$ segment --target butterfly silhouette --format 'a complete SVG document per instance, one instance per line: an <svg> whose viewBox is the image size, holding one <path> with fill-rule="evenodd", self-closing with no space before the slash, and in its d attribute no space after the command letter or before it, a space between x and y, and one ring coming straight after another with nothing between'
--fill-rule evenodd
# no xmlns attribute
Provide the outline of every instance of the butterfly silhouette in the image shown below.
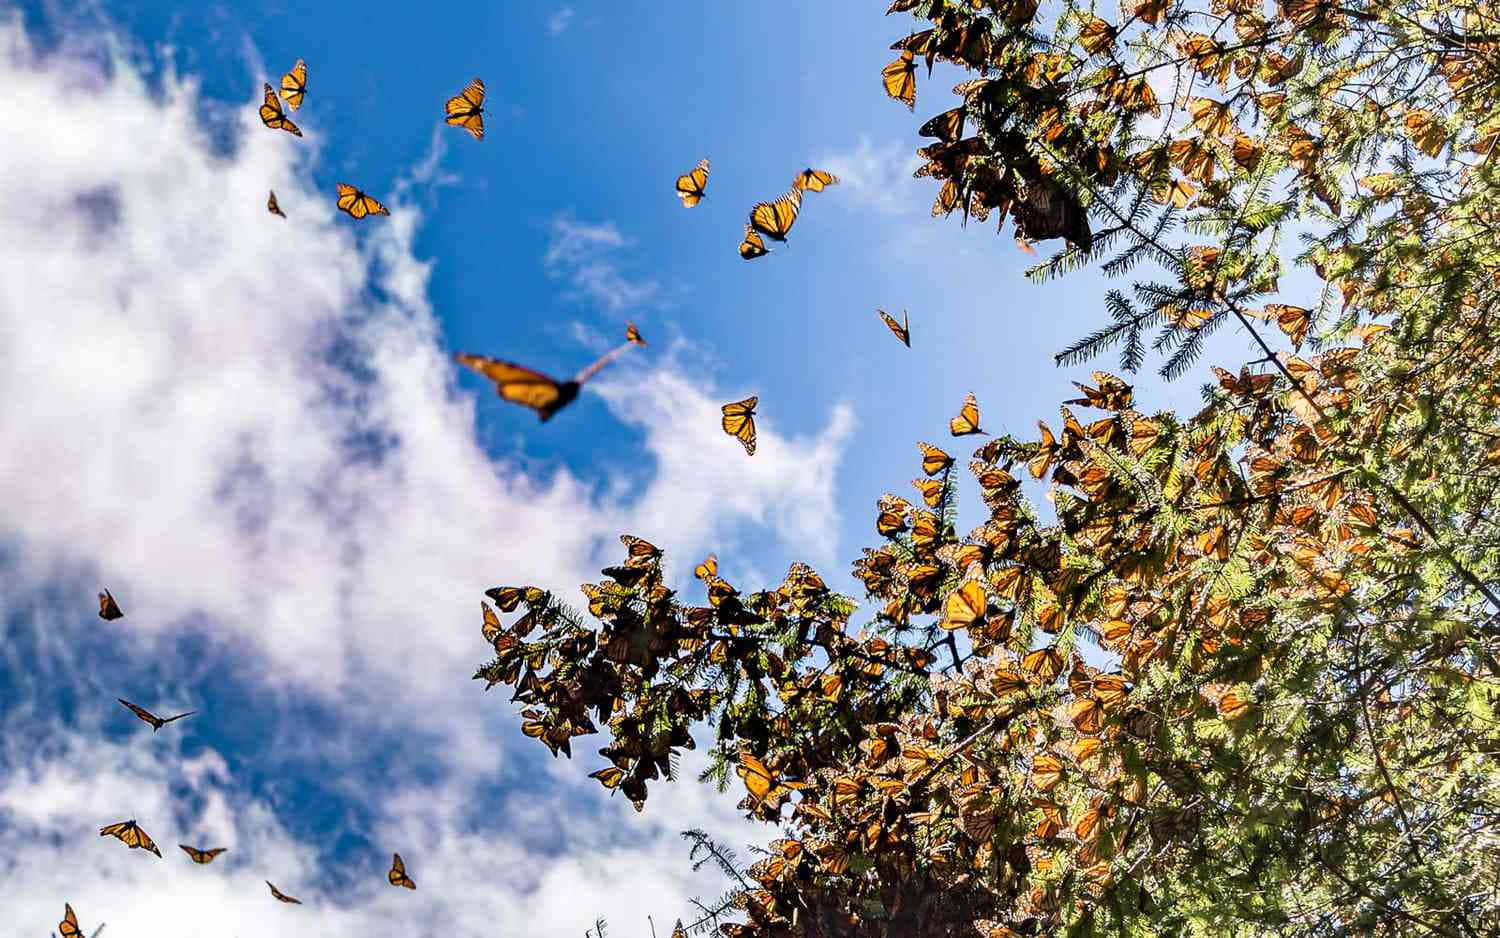
<svg viewBox="0 0 1500 938"><path fill-rule="evenodd" d="M196 710L178 714L167 718L160 718L141 707L122 698L116 698L120 703L130 710L139 718L152 726L154 732L159 730L166 724L196 714Z"/></svg>
<svg viewBox="0 0 1500 938"><path fill-rule="evenodd" d="M103 619L109 621L125 617L122 610L108 590L98 593L99 609L98 615Z"/></svg>

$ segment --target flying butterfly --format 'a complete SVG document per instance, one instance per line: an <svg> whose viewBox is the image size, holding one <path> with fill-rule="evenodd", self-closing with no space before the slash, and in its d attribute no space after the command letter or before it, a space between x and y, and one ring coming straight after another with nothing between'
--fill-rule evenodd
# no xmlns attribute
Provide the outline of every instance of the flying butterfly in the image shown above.
<svg viewBox="0 0 1500 938"><path fill-rule="evenodd" d="M558 411L577 398L583 384L624 351L639 343L639 332L633 340L627 331L627 341L608 352L569 380L560 382L544 374L507 361L482 356L460 353L455 355L456 361L495 382L497 394L503 399L530 408L536 412L542 422L546 422Z"/></svg>
<svg viewBox="0 0 1500 938"><path fill-rule="evenodd" d="M826 187L839 183L839 177L825 171L806 168L793 179L792 188L798 191L822 192Z"/></svg>
<svg viewBox="0 0 1500 938"><path fill-rule="evenodd" d="M906 104L910 110L914 110L916 85L915 77L916 69L913 53L909 50L903 50L897 59L883 67L882 76L885 93L892 99L899 100Z"/></svg>
<svg viewBox="0 0 1500 938"><path fill-rule="evenodd" d="M283 893L273 884L266 880L265 882L274 898L281 902L291 904L302 904L301 900L294 898Z"/></svg>
<svg viewBox="0 0 1500 938"><path fill-rule="evenodd" d="M459 95L449 98L445 105L445 119L448 124L461 127L467 131L477 140L482 140L484 132L483 109L485 90L483 81L476 76Z"/></svg>
<svg viewBox="0 0 1500 938"><path fill-rule="evenodd" d="M390 213L386 206L377 200L365 194L362 190L344 183L337 183L337 207L355 219L362 219L372 215L389 215Z"/></svg>
<svg viewBox="0 0 1500 938"><path fill-rule="evenodd" d="M307 67L304 60L299 58L291 70L282 76L280 95L293 111L300 109L307 91Z"/></svg>
<svg viewBox="0 0 1500 938"><path fill-rule="evenodd" d="M259 109L260 118L268 128L283 130L301 138L303 132L285 114L280 101L272 87L268 83L264 85L264 100Z"/></svg>
<svg viewBox="0 0 1500 938"><path fill-rule="evenodd" d="M740 441L748 455L753 455L756 450L756 430L753 418L759 396L752 396L741 401L722 405L722 427L723 431Z"/></svg>
<svg viewBox="0 0 1500 938"><path fill-rule="evenodd" d="M98 614L100 618L109 621L125 617L119 606L108 590L98 593L99 609Z"/></svg>
<svg viewBox="0 0 1500 938"><path fill-rule="evenodd" d="M909 321L905 310L903 310L903 319L899 324L892 316L882 309L877 308L877 312L891 332L910 349Z"/></svg>
<svg viewBox="0 0 1500 938"><path fill-rule="evenodd" d="M178 846L189 856L194 863L204 865L211 863L216 857L225 852L227 848L200 849L184 844Z"/></svg>
<svg viewBox="0 0 1500 938"><path fill-rule="evenodd" d="M744 237L738 248L740 256L746 260L752 260L770 253L766 248L760 235L747 223Z"/></svg>
<svg viewBox="0 0 1500 938"><path fill-rule="evenodd" d="M70 904L65 903L65 914L58 926L58 931L62 938L82 938L82 932L75 914Z"/></svg>
<svg viewBox="0 0 1500 938"><path fill-rule="evenodd" d="M274 190L270 190L267 202L267 208L268 212L284 219L287 217L280 207L277 199Z"/></svg>
<svg viewBox="0 0 1500 938"><path fill-rule="evenodd" d="M417 885L408 875L403 861L399 853L393 853L392 866L388 873L388 881L394 886L415 890Z"/></svg>
<svg viewBox="0 0 1500 938"><path fill-rule="evenodd" d="M104 826L99 832L100 836L111 836L115 837L132 849L145 849L161 858L161 853L150 837L139 827L134 819Z"/></svg>
<svg viewBox="0 0 1500 938"><path fill-rule="evenodd" d="M710 553L704 561L696 566L694 570L695 577L701 580L708 580L717 577L718 571L718 564L716 554Z"/></svg>
<svg viewBox="0 0 1500 938"><path fill-rule="evenodd" d="M965 401L958 415L950 419L950 432L954 437L972 434L988 434L979 427L980 419L976 396L970 392L966 394Z"/></svg>
<svg viewBox="0 0 1500 938"><path fill-rule="evenodd" d="M801 199L801 191L793 189L772 202L761 202L752 207L749 218L750 227L756 231L777 241L784 242L790 229L795 222L800 211Z"/></svg>
<svg viewBox="0 0 1500 938"><path fill-rule="evenodd" d="M141 707L122 698L116 698L119 702L134 713L138 718L152 726L154 732L158 731L166 724L195 714L196 710L178 714L167 718L160 718Z"/></svg>
<svg viewBox="0 0 1500 938"><path fill-rule="evenodd" d="M633 322L626 321L626 337L627 341L633 344L642 347L646 347L646 343L641 334Z"/></svg>
<svg viewBox="0 0 1500 938"><path fill-rule="evenodd" d="M705 158L700 160L690 172L677 178L675 186L677 194L682 201L684 207L694 207L706 196L706 186L709 174L709 160Z"/></svg>

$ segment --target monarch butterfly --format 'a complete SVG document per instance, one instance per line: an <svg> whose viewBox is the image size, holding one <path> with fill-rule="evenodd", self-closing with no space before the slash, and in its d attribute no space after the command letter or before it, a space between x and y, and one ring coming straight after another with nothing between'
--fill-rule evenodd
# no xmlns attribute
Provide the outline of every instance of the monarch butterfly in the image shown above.
<svg viewBox="0 0 1500 938"><path fill-rule="evenodd" d="M281 97L293 111L298 110L302 105L307 89L306 81L307 77L307 67L304 61L299 58L290 72L284 74L281 80Z"/></svg>
<svg viewBox="0 0 1500 938"><path fill-rule="evenodd" d="M265 125L271 129L281 129L301 138L302 133L295 123L286 117L280 101L277 97L275 92L269 84L264 84L264 100L259 109L259 115Z"/></svg>
<svg viewBox="0 0 1500 938"><path fill-rule="evenodd" d="M178 845L196 864L205 865L210 863L219 855L226 852L227 848L200 849L183 844Z"/></svg>
<svg viewBox="0 0 1500 938"><path fill-rule="evenodd" d="M100 829L99 836L113 836L132 849L146 849L160 858L161 853L149 836L137 825L134 819L109 825Z"/></svg>
<svg viewBox="0 0 1500 938"><path fill-rule="evenodd" d="M682 201L684 207L692 207L697 205L706 194L706 188L709 172L709 159L701 159L689 173L682 175L677 178L675 186L677 194Z"/></svg>
<svg viewBox="0 0 1500 938"><path fill-rule="evenodd" d="M556 412L574 400L585 382L621 353L637 343L638 331L635 339L630 339L628 327L626 342L605 354L570 380L560 382L544 374L507 361L481 356L460 353L454 356L456 361L495 382L497 393L502 399L528 407L536 412L542 422L549 420Z"/></svg>
<svg viewBox="0 0 1500 938"><path fill-rule="evenodd" d="M301 900L294 898L283 893L273 884L266 880L265 882L274 898L283 903L296 904L302 904Z"/></svg>
<svg viewBox="0 0 1500 938"><path fill-rule="evenodd" d="M748 455L753 455L756 450L756 430L753 417L758 400L758 396L752 396L741 401L722 405L722 427L724 432L738 439L744 447Z"/></svg>
<svg viewBox="0 0 1500 938"><path fill-rule="evenodd" d="M483 81L476 76L459 95L449 98L445 105L446 115L445 119L448 124L461 127L466 130L477 140L482 140L484 132L483 107L485 89Z"/></svg>
<svg viewBox="0 0 1500 938"><path fill-rule="evenodd" d="M414 882L407 874L404 863L399 853L393 853L392 867L388 873L388 880L391 885L415 890L416 886Z"/></svg>
<svg viewBox="0 0 1500 938"><path fill-rule="evenodd" d="M361 190L353 186L342 183L337 183L337 207L356 219L362 219L370 215L390 215L389 210L379 201L367 195Z"/></svg>
<svg viewBox="0 0 1500 938"><path fill-rule="evenodd" d="M906 104L910 110L914 110L915 98L915 77L916 69L913 53L909 50L903 50L897 59L883 67L882 76L885 93L892 99L899 100Z"/></svg>
<svg viewBox="0 0 1500 938"><path fill-rule="evenodd" d="M950 419L950 432L954 437L972 434L986 434L979 426L979 414L977 401L973 392L966 393L965 401L958 415Z"/></svg>
<svg viewBox="0 0 1500 938"><path fill-rule="evenodd" d="M785 242L787 234L794 223L800 210L801 195L799 190L793 189L773 202L761 202L752 207L749 218L750 227L764 235L778 241Z"/></svg>
<svg viewBox="0 0 1500 938"><path fill-rule="evenodd" d="M961 106L944 112L930 119L919 128L918 135L925 137L934 137L949 143L955 142L961 138L965 117L965 108Z"/></svg>
<svg viewBox="0 0 1500 938"><path fill-rule="evenodd" d="M280 207L277 199L275 195L274 190L270 190L267 202L267 209L269 213L276 215L284 219L287 217Z"/></svg>
<svg viewBox="0 0 1500 938"><path fill-rule="evenodd" d="M485 640L492 644L503 634L503 626L498 617L488 604L481 601L482 612L483 616L482 634Z"/></svg>
<svg viewBox="0 0 1500 938"><path fill-rule="evenodd" d="M925 474L930 477L942 472L952 465L954 461L952 456L937 447L925 442L919 442L918 447L923 456L922 469Z"/></svg>
<svg viewBox="0 0 1500 938"><path fill-rule="evenodd" d="M694 575L701 580L706 580L717 577L718 569L718 565L716 554L710 553L704 561L696 566L694 570Z"/></svg>
<svg viewBox="0 0 1500 938"><path fill-rule="evenodd" d="M627 341L641 347L645 347L646 343L641 334L633 322L627 321L626 337Z"/></svg>
<svg viewBox="0 0 1500 938"><path fill-rule="evenodd" d="M58 926L58 931L63 938L82 938L82 932L74 912L69 904L65 902L65 914Z"/></svg>
<svg viewBox="0 0 1500 938"><path fill-rule="evenodd" d="M107 621L123 618L124 615L119 606L108 590L98 593L99 607L98 616Z"/></svg>
<svg viewBox="0 0 1500 938"><path fill-rule="evenodd" d="M839 183L839 177L825 171L806 168L795 177L792 183L792 189L799 191L805 191L822 192L826 187Z"/></svg>
<svg viewBox="0 0 1500 938"><path fill-rule="evenodd" d="M590 773L588 777L596 779L607 789L612 790L617 789L626 776L623 770L615 766L609 766L603 769Z"/></svg>
<svg viewBox="0 0 1500 938"><path fill-rule="evenodd" d="M116 698L119 702L134 713L138 718L152 726L154 733L166 724L194 714L196 710L183 713L167 718L160 718L141 707L122 698Z"/></svg>
<svg viewBox="0 0 1500 938"><path fill-rule="evenodd" d="M903 320L899 323L890 315L882 309L877 308L877 312L891 332L910 349L909 323L906 312L903 309Z"/></svg>
<svg viewBox="0 0 1500 938"><path fill-rule="evenodd" d="M751 260L769 254L760 235L747 223L744 238L738 248L741 257L747 260Z"/></svg>

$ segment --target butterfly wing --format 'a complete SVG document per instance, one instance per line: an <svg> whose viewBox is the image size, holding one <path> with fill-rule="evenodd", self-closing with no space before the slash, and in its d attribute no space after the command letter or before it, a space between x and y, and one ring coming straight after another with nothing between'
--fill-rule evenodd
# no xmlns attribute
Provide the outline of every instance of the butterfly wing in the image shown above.
<svg viewBox="0 0 1500 938"><path fill-rule="evenodd" d="M58 931L62 938L82 938L82 933L75 914L70 905L65 902L65 914L58 926Z"/></svg>
<svg viewBox="0 0 1500 938"><path fill-rule="evenodd" d="M966 395L965 401L958 415L950 419L950 433L954 436L986 433L979 428L979 414L976 397L971 392Z"/></svg>
<svg viewBox="0 0 1500 938"><path fill-rule="evenodd" d="M141 707L121 698L116 698L120 703L130 710L141 720L151 725L154 731L166 722L161 720L153 714Z"/></svg>
<svg viewBox="0 0 1500 938"><path fill-rule="evenodd" d="M272 895L280 902L292 904L302 904L300 900L283 893L269 881L266 881Z"/></svg>
<svg viewBox="0 0 1500 938"><path fill-rule="evenodd" d="M839 181L838 177L825 171L806 168L794 178L792 185L794 190L820 192L828 186L834 185Z"/></svg>
<svg viewBox="0 0 1500 938"><path fill-rule="evenodd" d="M559 382L541 373L507 361L480 356L459 353L454 359L460 363L495 382L497 393L502 399L533 409L545 418L562 405L563 389Z"/></svg>
<svg viewBox="0 0 1500 938"><path fill-rule="evenodd" d="M302 136L302 132L291 120L286 117L276 93L269 84L264 84L264 94L263 103L259 109L259 115L267 128L284 130L296 136Z"/></svg>
<svg viewBox="0 0 1500 938"><path fill-rule="evenodd" d="M416 887L414 882L408 875L399 853L393 853L393 860L392 867L388 874L388 880L392 885L414 890Z"/></svg>
<svg viewBox="0 0 1500 938"><path fill-rule="evenodd" d="M748 224L745 230L744 238L738 248L740 256L744 259L751 260L769 254L760 235Z"/></svg>
<svg viewBox="0 0 1500 938"><path fill-rule="evenodd" d="M890 331L909 348L910 347L909 328L905 323L905 312L903 312L903 322L899 323L890 315L882 309L877 308L878 313Z"/></svg>
<svg viewBox="0 0 1500 938"><path fill-rule="evenodd" d="M697 205L706 194L706 185L709 173L709 163L708 159L701 159L693 170L686 174L679 176L676 181L676 190L683 203L684 207L692 207Z"/></svg>
<svg viewBox="0 0 1500 938"><path fill-rule="evenodd" d="M277 199L273 190L271 190L268 197L267 206L268 212L283 218L287 217L280 207Z"/></svg>
<svg viewBox="0 0 1500 938"><path fill-rule="evenodd" d="M756 450L756 432L753 416L758 397L752 396L742 401L723 405L721 426L724 431L741 442L748 455L753 455Z"/></svg>
<svg viewBox="0 0 1500 938"><path fill-rule="evenodd" d="M459 95L449 98L445 104L445 119L448 124L462 127L478 140L483 138L484 124L482 115L485 90L482 80L475 77Z"/></svg>
<svg viewBox="0 0 1500 938"><path fill-rule="evenodd" d="M883 85L885 92L890 98L901 101L914 111L915 97L915 75L916 69L913 53L909 50L903 50L899 58L885 66L882 70Z"/></svg>
<svg viewBox="0 0 1500 938"><path fill-rule="evenodd" d="M108 590L98 593L99 605L99 616L107 621L122 618L124 614Z"/></svg>
<svg viewBox="0 0 1500 938"><path fill-rule="evenodd" d="M307 66L303 60L299 58L291 71L282 76L280 96L294 112L301 107L306 93Z"/></svg>

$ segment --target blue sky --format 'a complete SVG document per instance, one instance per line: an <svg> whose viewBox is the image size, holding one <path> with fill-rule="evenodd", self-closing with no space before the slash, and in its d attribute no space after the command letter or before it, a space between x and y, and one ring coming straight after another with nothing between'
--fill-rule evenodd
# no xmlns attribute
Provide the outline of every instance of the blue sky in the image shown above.
<svg viewBox="0 0 1500 938"><path fill-rule="evenodd" d="M9 452L0 456L0 616L5 736L0 761L0 879L17 886L24 929L43 934L71 901L87 930L108 921L110 937L200 935L206 917L238 935L578 934L600 913L628 936L687 911L681 897L719 885L690 873L677 831L703 825L733 843L767 836L736 821L732 798L686 783L660 793L641 817L584 778L593 757L558 764L521 736L506 704L467 679L487 651L477 635L480 591L514 581L569 589L618 555L614 535L627 530L668 547L678 577L713 549L731 580L754 589L806 558L847 589L849 564L872 538L874 499L916 475L919 438L968 454L944 430L968 389L977 392L989 430L1025 432L1088 372L1053 368L1052 354L1101 319L1097 278L1033 287L1021 275L1031 259L989 227L931 220L932 183L909 178L920 118L948 106L952 73L921 80L917 116L881 95L877 74L906 25L866 4L436 4L372 13L365 3L30 5L0 31L1 121L35 130L0 151L0 372ZM545 426L448 362L454 350L506 357L566 377L616 341L627 317L650 339ZM750 264L734 252L749 204L780 193L806 164L840 173L840 185L806 198L790 247ZM302 141L259 127L254 99L300 56L311 67ZM477 74L490 89L485 141L440 126L441 103ZM717 428L719 403L759 394L763 449L751 460ZM135 815L168 853L162 862L95 837L95 827ZM393 216L355 224L331 208L337 181L353 182L392 206ZM708 199L685 212L671 182L703 156L713 161ZM153 735L113 701L122 695L157 711L202 711ZM1145 409L1197 400L1197 377L1167 387L1141 379ZM421 888L395 896L382 877L396 849ZM910 352L878 323L875 306L912 316ZM231 846L212 868L187 865L177 842ZM128 618L102 625L92 595L111 587ZM304 908L271 903L263 878L306 900ZM288 221L265 215L265 189L276 188Z"/></svg>

